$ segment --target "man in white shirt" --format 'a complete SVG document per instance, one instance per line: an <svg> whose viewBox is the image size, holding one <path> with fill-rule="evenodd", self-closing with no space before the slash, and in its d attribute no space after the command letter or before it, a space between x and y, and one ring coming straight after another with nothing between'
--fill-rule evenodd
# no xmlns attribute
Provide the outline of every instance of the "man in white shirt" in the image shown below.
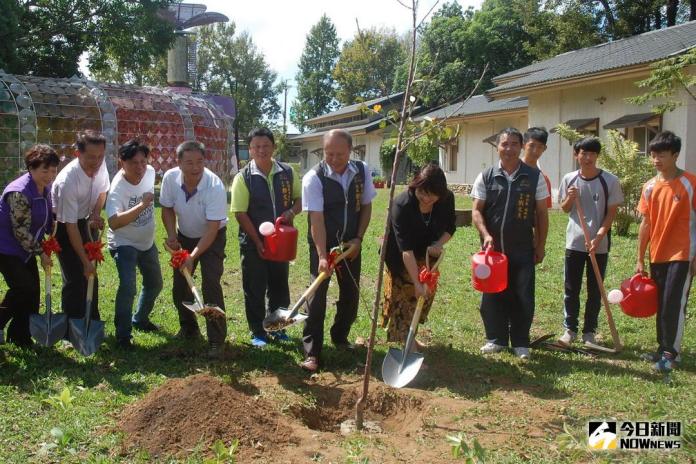
<svg viewBox="0 0 696 464"><path fill-rule="evenodd" d="M193 141L185 141L177 147L178 167L168 170L163 177L160 194L160 203L162 207L162 219L167 234L166 245L174 250L182 248L190 251L190 256L183 264L192 274L200 260L202 270L202 290L204 303L217 306L224 310L224 301L220 280L222 275L225 254L227 214L226 193L224 185L217 175L205 167L205 149L203 144ZM200 337L198 325L194 314L182 305L184 300L193 301L193 296L181 272L175 270L173 274L173 299L179 315L180 329L178 337L192 339ZM226 319L207 318L206 325L211 357L218 357L222 354L226 332Z"/></svg>
<svg viewBox="0 0 696 464"><path fill-rule="evenodd" d="M352 149L352 137L346 130L336 129L328 132L323 139L324 159L304 175L302 185L302 209L309 212L310 272L312 279L316 279L320 272L332 272L329 263L329 253L332 248L342 243L356 246L356 252L338 265L337 279L339 287L339 299L336 304L336 315L330 331L332 342L338 349L352 349L348 338L350 329L357 316L361 262L361 245L371 217L371 203L376 195L368 167L363 161L349 160ZM318 288L314 295L308 299L309 313L303 334L303 342L306 358L300 367L311 372L317 371L322 350L327 291L329 283L328 278Z"/></svg>
<svg viewBox="0 0 696 464"><path fill-rule="evenodd" d="M106 141L103 135L93 131L86 131L79 134L76 143L77 157L67 164L58 174L52 186L53 209L58 223L56 237L62 249L58 256L62 271L63 285L61 298L62 308L69 318L80 318L84 316L87 287L87 278L96 271L95 265L90 261L84 247L85 243L92 241L88 227L96 240L99 230L104 228L104 222L100 215L110 185L108 173L104 161ZM92 300L92 318L99 321L98 302L98 282L95 274L94 292Z"/></svg>
<svg viewBox="0 0 696 464"><path fill-rule="evenodd" d="M127 350L132 348L131 337L132 327L145 332L157 331L158 327L151 322L149 317L163 284L157 249L154 243L155 226L154 217L154 186L156 174L153 167L148 165L149 148L135 139L124 143L119 150L119 158L122 169L113 177L106 203L106 209L109 226L107 235L109 250L115 261L119 277L119 285L116 296L115 307L115 318L116 336L119 347ZM140 269L143 280L143 287L139 297L137 312L131 317L132 307L136 292L136 267Z"/></svg>

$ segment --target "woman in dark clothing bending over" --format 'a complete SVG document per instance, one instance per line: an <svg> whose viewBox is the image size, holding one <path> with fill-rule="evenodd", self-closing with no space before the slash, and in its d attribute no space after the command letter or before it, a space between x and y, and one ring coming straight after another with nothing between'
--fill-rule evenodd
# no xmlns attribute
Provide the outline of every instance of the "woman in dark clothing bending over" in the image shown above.
<svg viewBox="0 0 696 464"><path fill-rule="evenodd" d="M408 186L408 190L395 197L391 215L391 230L387 242L385 280L385 289L382 327L387 327L388 341L397 342L405 341L418 297L426 296L420 323L426 320L434 295L430 293L426 285L418 280L419 268L425 263L426 253L433 257L438 257L442 251L442 246L451 238L455 231L454 195L447 187L446 178L441 168L434 164L427 164ZM417 346L422 346L417 340Z"/></svg>
<svg viewBox="0 0 696 464"><path fill-rule="evenodd" d="M49 145L35 145L25 154L25 165L28 172L18 177L5 188L0 199L0 270L8 286L8 290L0 306L0 344L4 341L4 330L8 321L12 320L8 329L8 339L19 346L28 346L32 344L29 328L29 314L38 312L40 301L40 284L37 264L35 256L40 256L43 267L50 265L50 257L44 253L41 244L45 234L52 230L52 206L50 194L50 186L57 174L57 168L60 161L55 151Z"/></svg>

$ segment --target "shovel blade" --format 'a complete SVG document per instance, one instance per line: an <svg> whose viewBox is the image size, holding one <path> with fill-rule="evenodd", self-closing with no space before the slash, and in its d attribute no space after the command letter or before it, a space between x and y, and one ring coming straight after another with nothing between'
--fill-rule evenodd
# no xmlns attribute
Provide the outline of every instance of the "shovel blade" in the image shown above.
<svg viewBox="0 0 696 464"><path fill-rule="evenodd" d="M34 314L30 315L30 333L37 343L43 346L48 347L52 346L65 336L68 327L67 316L62 313L51 315L50 323L44 315Z"/></svg>
<svg viewBox="0 0 696 464"><path fill-rule="evenodd" d="M263 320L262 325L265 331L272 332L281 330L304 321L309 317L305 314L298 313L291 317L293 311L290 309L277 309L271 313Z"/></svg>
<svg viewBox="0 0 696 464"><path fill-rule="evenodd" d="M619 353L620 349L616 348L611 348L601 345L585 341L584 344L585 347L590 350L597 351L614 354Z"/></svg>
<svg viewBox="0 0 696 464"><path fill-rule="evenodd" d="M423 362L424 356L420 353L407 353L404 360L404 351L393 348L390 348L382 364L382 376L385 383L395 388L402 388L412 381L416 377Z"/></svg>
<svg viewBox="0 0 696 464"><path fill-rule="evenodd" d="M105 337L103 321L91 320L87 326L85 319L69 319L69 338L75 349L84 356L88 357L95 353L99 348Z"/></svg>
<svg viewBox="0 0 696 464"><path fill-rule="evenodd" d="M224 311L219 307L210 305L200 306L197 302L190 303L184 302L183 305L188 309L194 313L200 316L207 318L225 318L226 316Z"/></svg>

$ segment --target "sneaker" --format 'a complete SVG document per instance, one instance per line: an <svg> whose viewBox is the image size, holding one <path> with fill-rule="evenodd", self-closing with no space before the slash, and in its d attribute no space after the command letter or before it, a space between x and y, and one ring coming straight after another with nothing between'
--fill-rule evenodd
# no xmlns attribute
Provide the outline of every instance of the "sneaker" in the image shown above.
<svg viewBox="0 0 696 464"><path fill-rule="evenodd" d="M530 349L527 347L513 347L514 352L517 357L523 360L529 359L530 355Z"/></svg>
<svg viewBox="0 0 696 464"><path fill-rule="evenodd" d="M587 333L583 333L582 338L583 343L588 343L596 345L596 341L595 334L594 332L589 332Z"/></svg>
<svg viewBox="0 0 696 464"><path fill-rule="evenodd" d="M651 363L655 363L659 361L660 360L660 356L658 353L654 352L645 352L647 353L643 353L638 357L643 361L645 361Z"/></svg>
<svg viewBox="0 0 696 464"><path fill-rule="evenodd" d="M335 342L334 345L337 350L347 352L354 351L355 347L356 346L348 341L343 341L345 342Z"/></svg>
<svg viewBox="0 0 696 464"><path fill-rule="evenodd" d="M308 356L300 365L302 369L303 369L310 372L316 372L318 369L318 358L314 356Z"/></svg>
<svg viewBox="0 0 696 464"><path fill-rule="evenodd" d="M281 330L277 331L274 331L269 334L275 341L279 341L283 342L290 341L290 338L285 331L286 330Z"/></svg>
<svg viewBox="0 0 696 464"><path fill-rule="evenodd" d="M223 356L224 350L224 343L221 343L211 342L209 346L209 350L207 354L208 358L213 359L219 359Z"/></svg>
<svg viewBox="0 0 696 464"><path fill-rule="evenodd" d="M559 336L558 342L564 345L568 346L572 344L576 339L577 337L577 333L569 329L566 329L564 333L560 338Z"/></svg>
<svg viewBox="0 0 696 464"><path fill-rule="evenodd" d="M137 330L144 332L157 332L161 329L160 328L149 320L147 320L143 322L133 322L131 326Z"/></svg>
<svg viewBox="0 0 696 464"><path fill-rule="evenodd" d="M480 348L481 353L484 354L488 354L497 353L506 349L506 347L501 345L498 345L492 342L488 341L485 345Z"/></svg>
<svg viewBox="0 0 696 464"><path fill-rule="evenodd" d="M260 336L252 335L251 340L252 347L261 348L265 347L268 343L268 339L264 336Z"/></svg>
<svg viewBox="0 0 696 464"><path fill-rule="evenodd" d="M125 339L123 340L119 340L117 341L117 345L118 349L125 351L132 351L135 347L131 340L129 339Z"/></svg>
<svg viewBox="0 0 696 464"><path fill-rule="evenodd" d="M672 370L674 366L674 362L673 355L668 352L664 352L659 360L655 363L654 367L658 372L667 374Z"/></svg>

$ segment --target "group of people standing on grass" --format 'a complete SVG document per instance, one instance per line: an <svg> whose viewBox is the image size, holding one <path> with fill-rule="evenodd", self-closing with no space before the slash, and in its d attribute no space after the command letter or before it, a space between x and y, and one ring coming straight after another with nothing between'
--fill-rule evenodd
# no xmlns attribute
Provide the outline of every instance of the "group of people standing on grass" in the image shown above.
<svg viewBox="0 0 696 464"><path fill-rule="evenodd" d="M123 144L118 151L120 169L110 182L104 161L106 138L88 130L77 137L77 156L58 173L59 157L46 145L35 145L25 154L26 173L7 185L0 199L0 270L9 288L0 307L0 336L20 345L30 345L29 315L39 311L39 278L36 255L44 267L50 266L52 251L44 237L56 235L63 281L61 305L70 318L83 317L88 276L96 274L94 248L84 246L98 241L106 225L99 212L106 208L108 249L120 277L115 304L116 342L121 349L132 349L132 328L147 332L160 330L149 317L163 285L158 249L154 242L155 228L154 201L155 171L148 163L149 148L135 139ZM300 179L291 166L274 158L274 134L265 128L251 130L248 139L251 161L235 175L231 188L231 211L238 223L243 292L251 345L260 349L270 342L289 340L284 331L267 333L261 324L269 312L290 305L289 263L265 260L264 239L259 230L261 223L280 220L290 225L303 210L308 213L309 279L335 271L340 293L329 334L336 349L350 350L349 332L358 312L362 241L369 225L376 192L366 163L351 159L352 137L346 130L329 130L323 138L323 159ZM548 134L544 128L531 128L524 133L510 127L500 132L495 140L500 161L478 175L472 189L472 218L484 249L490 247L507 255L509 282L503 293L483 294L480 307L486 341L480 351L486 355L512 347L518 358L529 358L530 331L535 309L535 266L544 260L552 185L536 164L546 148ZM657 322L658 350L648 356L660 371L669 369L678 360L691 277L696 268L696 178L675 166L682 141L667 130L650 142L649 153L658 174L644 186L638 210L642 215L636 271L645 272L645 255L649 245L651 270L660 292ZM221 280L224 270L228 214L226 189L221 179L205 167L205 146L188 140L177 147L178 167L168 170L162 178L159 198L168 251L187 250L173 272L172 299L178 312L180 327L177 337L198 340L201 336L197 318L182 302L194 299L182 271L194 272L200 263L203 301L225 311ZM386 252L385 286L382 323L390 342L404 342L418 297L426 298L421 322L426 320L435 289L420 277L427 256L438 257L455 231L454 195L448 188L444 172L435 163L425 166L394 200ZM564 317L561 343L572 345L579 332L580 293L584 271L587 275L587 296L581 340L594 343L601 303L600 291L589 264L589 253L595 253L603 277L610 252L612 221L624 199L618 178L596 166L602 144L590 136L575 143L572 149L579 168L563 176L557 200L569 219L566 233ZM329 278L308 299L308 316L303 330L304 370L317 371L321 362ZM219 357L224 349L226 325L225 318L205 318L210 357ZM334 264L331 249L342 244L352 251L346 259ZM577 202L581 204L591 239L587 244L578 215ZM133 313L138 269L142 276L142 287ZM96 289L91 316L99 320Z"/></svg>

